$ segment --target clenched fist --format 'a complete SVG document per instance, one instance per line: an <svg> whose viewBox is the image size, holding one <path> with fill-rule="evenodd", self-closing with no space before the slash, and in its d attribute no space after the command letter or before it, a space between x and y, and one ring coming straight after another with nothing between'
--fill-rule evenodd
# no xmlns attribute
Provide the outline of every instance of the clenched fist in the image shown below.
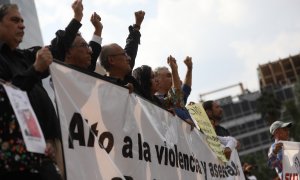
<svg viewBox="0 0 300 180"><path fill-rule="evenodd" d="M50 64L52 63L53 59L51 52L47 47L44 47L42 48L38 51L36 55L36 59L33 65L36 71L41 72L41 73L47 70Z"/></svg>

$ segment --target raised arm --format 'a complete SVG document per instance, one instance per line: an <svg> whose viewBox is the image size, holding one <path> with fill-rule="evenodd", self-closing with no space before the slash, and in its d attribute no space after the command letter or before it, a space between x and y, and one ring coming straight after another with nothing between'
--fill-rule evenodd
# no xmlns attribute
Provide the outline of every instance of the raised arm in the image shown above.
<svg viewBox="0 0 300 180"><path fill-rule="evenodd" d="M192 81L192 71L193 65L191 56L190 58L188 55L184 61L185 64L187 68L187 70L185 78L181 88L182 88L183 94L184 94L183 101L184 99L184 104L186 104L191 91Z"/></svg>
<svg viewBox="0 0 300 180"><path fill-rule="evenodd" d="M145 12L141 10L136 12L135 13L135 24L133 26L136 30L140 30L141 26L142 23L144 19L145 13Z"/></svg>
<svg viewBox="0 0 300 180"><path fill-rule="evenodd" d="M96 63L101 51L102 47L101 48L102 39L101 35L102 35L103 26L101 22L101 17L95 12L94 12L91 17L90 20L92 24L94 27L94 33L92 39L89 43L89 44L92 49L91 61L91 65L87 68L91 71L94 71L96 67Z"/></svg>
<svg viewBox="0 0 300 180"><path fill-rule="evenodd" d="M170 55L167 60L168 63L171 69L172 77L172 87L177 90L180 90L181 89L180 86L181 83L180 82L179 74L178 73L178 67L176 61L176 59Z"/></svg>
<svg viewBox="0 0 300 180"><path fill-rule="evenodd" d="M132 70L135 64L135 59L137 54L138 48L139 43L140 45L140 39L141 35L139 31L141 27L141 25L144 19L145 13L144 11L138 11L134 13L135 17L135 23L133 26L129 26L129 34L126 40L126 44L125 48L124 48L126 52L130 57L131 58L130 65Z"/></svg>
<svg viewBox="0 0 300 180"><path fill-rule="evenodd" d="M186 64L187 70L186 75L184 80L184 84L190 87L192 86L192 73L193 65L192 58L188 56L187 56L185 60L184 59L185 66Z"/></svg>
<svg viewBox="0 0 300 180"><path fill-rule="evenodd" d="M79 22L81 22L83 15L83 7L82 0L75 0L72 4L72 8L74 12L74 19L78 21Z"/></svg>
<svg viewBox="0 0 300 180"><path fill-rule="evenodd" d="M59 60L64 61L66 52L71 46L79 30L82 25L80 22L81 22L83 15L83 9L82 0L75 0L72 5L73 13L74 11L74 16L73 18L65 29L66 30L59 30L56 32L56 36L51 42L51 44L50 49L54 58Z"/></svg>
<svg viewBox="0 0 300 180"><path fill-rule="evenodd" d="M90 20L92 24L94 27L94 35L101 37L102 33L103 26L101 22L101 17L95 12L94 12L91 17Z"/></svg>

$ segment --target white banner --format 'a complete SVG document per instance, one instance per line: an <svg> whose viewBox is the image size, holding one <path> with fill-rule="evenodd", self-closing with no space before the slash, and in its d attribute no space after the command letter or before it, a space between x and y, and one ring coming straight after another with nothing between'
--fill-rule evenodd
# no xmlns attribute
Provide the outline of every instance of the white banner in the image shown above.
<svg viewBox="0 0 300 180"><path fill-rule="evenodd" d="M283 155L282 159L283 171L283 179L286 180L300 180L300 143L298 142L282 141L283 143Z"/></svg>
<svg viewBox="0 0 300 180"><path fill-rule="evenodd" d="M67 178L69 180L97 180L101 179L106 180L128 179L137 180L163 180L170 179L174 180L199 179L207 180L220 179L244 179L244 177L238 155L236 151L234 151L229 162L225 163L221 162L211 150L206 141L206 136L196 129L192 131L189 125L171 114L134 94L129 94L127 89L121 87L83 73L68 68L62 65L56 63L52 63L51 68L51 72L55 89L55 93L61 125Z"/></svg>

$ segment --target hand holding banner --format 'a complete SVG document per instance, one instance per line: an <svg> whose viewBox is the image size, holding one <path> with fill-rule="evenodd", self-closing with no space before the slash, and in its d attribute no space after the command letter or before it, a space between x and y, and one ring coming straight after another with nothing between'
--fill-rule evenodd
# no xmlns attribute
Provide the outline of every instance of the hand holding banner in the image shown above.
<svg viewBox="0 0 300 180"><path fill-rule="evenodd" d="M192 117L197 123L197 125L203 132L207 137L206 139L210 147L221 161L226 162L228 161L225 156L221 147L221 144L209 119L204 109L201 104L191 104L193 105L188 105L187 108L189 112Z"/></svg>

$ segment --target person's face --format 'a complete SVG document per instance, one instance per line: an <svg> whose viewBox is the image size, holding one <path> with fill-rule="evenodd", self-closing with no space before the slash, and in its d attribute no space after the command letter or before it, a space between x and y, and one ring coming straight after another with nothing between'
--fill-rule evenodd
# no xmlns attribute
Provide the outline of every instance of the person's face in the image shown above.
<svg viewBox="0 0 300 180"><path fill-rule="evenodd" d="M166 68L164 68L159 70L157 78L158 78L159 82L159 90L161 90L168 91L172 86L172 75L170 71Z"/></svg>
<svg viewBox="0 0 300 180"><path fill-rule="evenodd" d="M15 49L21 43L23 39L25 26L23 25L24 21L19 12L18 9L14 8L11 8L7 10L7 14L3 17L2 21L0 21L0 40L4 41L11 49Z"/></svg>
<svg viewBox="0 0 300 180"><path fill-rule="evenodd" d="M215 120L220 121L222 118L223 114L223 110L219 104L215 102L213 102L212 107L212 109L211 118Z"/></svg>
<svg viewBox="0 0 300 180"><path fill-rule="evenodd" d="M91 49L85 40L80 36L76 36L76 37L71 48L69 49L68 54L68 58L70 59L69 63L75 66L86 69L91 65L91 57L92 51Z"/></svg>
<svg viewBox="0 0 300 180"><path fill-rule="evenodd" d="M109 61L111 65L111 70L118 71L118 72L123 74L124 76L128 74L132 70L130 64L130 58L127 54L123 48L117 45L114 45L114 49L113 53L109 55Z"/></svg>
<svg viewBox="0 0 300 180"><path fill-rule="evenodd" d="M274 136L276 136L278 140L288 140L289 138L289 128L287 127L283 127L285 128L278 128L276 131L276 135Z"/></svg>
<svg viewBox="0 0 300 180"><path fill-rule="evenodd" d="M158 77L155 77L153 70L151 73L151 93L154 95L158 90L159 86L159 82L157 78Z"/></svg>

